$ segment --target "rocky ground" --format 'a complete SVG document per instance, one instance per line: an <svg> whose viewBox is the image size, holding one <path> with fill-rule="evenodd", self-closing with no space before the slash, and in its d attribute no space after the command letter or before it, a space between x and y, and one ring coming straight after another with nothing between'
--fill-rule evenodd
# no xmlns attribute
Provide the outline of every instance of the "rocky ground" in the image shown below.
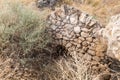
<svg viewBox="0 0 120 80"><path fill-rule="evenodd" d="M76 53L76 55L78 55L79 57L78 57L78 60L81 59L81 58L84 59L85 61L87 61L87 62L91 62L91 64L95 64L92 67L93 70L94 70L92 75L96 74L95 75L98 74L99 75L100 72L102 76L101 77L105 77L103 79L99 79L98 78L96 80L105 80L105 78L108 78L108 75L109 75L109 78L111 78L112 80L114 80L113 75L116 75L115 77L117 77L118 76L119 77L119 75L116 75L116 74L119 74L119 70L120 70L119 64L120 65L120 62L118 61L119 60L119 58L117 58L119 55L117 55L117 57L116 57L117 59L114 59L114 57L113 58L111 58L107 54L110 55L110 53L108 53L106 54L107 51L107 42L105 43L104 42L102 43L100 42L101 40L100 38L102 38L101 36L99 36L99 31L102 29L102 25L99 24L99 22L97 21L91 16L85 13L84 13L74 8L74 7L71 7L66 5L65 6L64 5L62 9L59 9L58 11L54 12L49 16L49 19L48 22L49 22L51 28L50 31L49 31L50 33L53 37L54 38L55 42L54 44L56 44L60 46L60 45L65 47L65 50L67 50L67 53L65 54L64 55L71 55L71 56L76 56L73 54ZM97 72L96 68L99 68L101 70ZM63 56L63 54L59 54L57 56ZM118 53L115 52L114 54L116 55L116 54L119 54L119 52ZM105 72L108 72L109 74L104 74ZM97 49L101 47L103 47L101 49ZM111 72L114 72L115 71L115 73L112 74ZM108 31L105 31L105 33L107 34L106 32ZM114 51L114 50L111 50L111 51ZM111 49L113 49L113 47ZM97 66L95 66L96 64ZM116 71L118 71L117 73ZM102 74L104 74L104 76ZM112 47L112 44L111 44ZM109 80L109 79L106 79ZM95 73L94 72L95 71Z"/></svg>
<svg viewBox="0 0 120 80"><path fill-rule="evenodd" d="M47 48L43 49L32 50L29 55L23 55L23 52L21 48L17 45L12 45L13 49L9 44L9 42L4 43L3 47L1 48L0 46L0 80L120 80L120 67L119 40L119 19L120 21L119 15L115 16L113 16L109 23L105 23L108 21L105 18L110 16L111 16L111 14L107 14L109 11L104 12L104 9L109 6L112 7L119 6L119 0L102 0L105 1L106 5L103 5L103 8L98 8L101 6L100 1L94 0L96 1L90 0L94 2L93 3L88 0L85 0L85 2L81 0L79 6L78 5L79 0L75 0L75 3L71 4L71 2L66 0L65 3L70 5L65 5L65 4L61 6L61 4L56 7L58 3L56 2L57 0L51 0L51 2L48 0L44 3L43 8L40 6L39 7L37 2L37 8L35 1L31 0L22 0L23 4L34 7L35 8L30 8L41 12L42 11L43 11L48 8L44 8L45 7L50 7L50 9L48 13L49 15L46 20L47 20L48 24L47 26L46 33L49 33L50 37L52 37L53 41L51 43L47 44ZM119 13L118 9L116 13L116 11L112 12L112 15L118 13ZM98 12L102 14L101 17L99 14L97 15ZM93 11L96 10L93 14L92 10ZM106 27L105 24L109 24ZM56 3L50 4L53 2L52 1ZM107 17L103 18L105 15ZM93 16L94 13L96 16ZM38 1L42 1L44 0L40 0ZM92 16L90 15L88 14L92 14ZM100 9L98 10L95 9Z"/></svg>

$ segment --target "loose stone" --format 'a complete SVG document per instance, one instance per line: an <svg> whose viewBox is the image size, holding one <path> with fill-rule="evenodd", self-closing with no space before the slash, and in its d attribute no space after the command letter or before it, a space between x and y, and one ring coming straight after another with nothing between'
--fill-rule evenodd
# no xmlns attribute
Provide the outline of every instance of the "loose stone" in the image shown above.
<svg viewBox="0 0 120 80"><path fill-rule="evenodd" d="M66 46L67 48L72 46L73 45L69 42L69 44L68 42Z"/></svg>
<svg viewBox="0 0 120 80"><path fill-rule="evenodd" d="M88 37L90 35L88 33L82 32L81 31L81 36L84 37Z"/></svg>
<svg viewBox="0 0 120 80"><path fill-rule="evenodd" d="M82 37L77 38L82 41L84 41L86 39Z"/></svg>
<svg viewBox="0 0 120 80"><path fill-rule="evenodd" d="M89 25L90 26L92 26L97 23L96 22L95 20L92 20Z"/></svg>
<svg viewBox="0 0 120 80"><path fill-rule="evenodd" d="M87 14L83 13L82 13L79 19L81 21L79 22L85 23L86 21Z"/></svg>
<svg viewBox="0 0 120 80"><path fill-rule="evenodd" d="M70 23L73 24L77 24L78 20L77 18L79 17L75 14L72 14L70 17Z"/></svg>
<svg viewBox="0 0 120 80"><path fill-rule="evenodd" d="M89 32L89 29L85 28L80 29L84 32Z"/></svg>
<svg viewBox="0 0 120 80"><path fill-rule="evenodd" d="M99 62L100 60L100 58L98 56L94 56L92 59Z"/></svg>
<svg viewBox="0 0 120 80"><path fill-rule="evenodd" d="M92 57L91 55L87 54L86 54L82 57L86 60L91 61Z"/></svg>
<svg viewBox="0 0 120 80"><path fill-rule="evenodd" d="M80 31L81 31L79 26L75 27L74 28L74 32L76 33L80 33Z"/></svg>
<svg viewBox="0 0 120 80"><path fill-rule="evenodd" d="M85 39L89 42L92 42L93 41L92 37L89 37Z"/></svg>
<svg viewBox="0 0 120 80"><path fill-rule="evenodd" d="M82 46L83 46L87 47L88 45L86 41L84 41L83 43L82 41Z"/></svg>
<svg viewBox="0 0 120 80"><path fill-rule="evenodd" d="M95 51L89 49L88 51L87 51L90 55L95 56Z"/></svg>
<svg viewBox="0 0 120 80"><path fill-rule="evenodd" d="M58 33L57 35L56 33L56 37L60 39L61 38L63 38L61 34Z"/></svg>

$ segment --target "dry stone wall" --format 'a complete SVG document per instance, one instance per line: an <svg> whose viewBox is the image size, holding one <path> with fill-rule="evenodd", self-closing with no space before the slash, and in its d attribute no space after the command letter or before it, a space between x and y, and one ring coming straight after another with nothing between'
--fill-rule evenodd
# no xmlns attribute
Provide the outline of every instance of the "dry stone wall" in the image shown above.
<svg viewBox="0 0 120 80"><path fill-rule="evenodd" d="M118 79L119 75L115 75L118 74L120 71L120 62L115 58L108 57L110 56L105 54L107 53L105 52L110 53L119 54L119 33L119 21L115 22L111 24L111 21L108 25L108 27L104 28L99 24L97 20L96 20L91 16L72 7L66 5L62 6L62 8L55 11L50 14L48 18L49 27L48 28L48 33L50 33L54 40L53 39L53 44L58 45L64 46L65 49L61 49L63 50L67 49L67 54L70 54L72 57L73 61L77 61L79 63L74 63L77 64L81 63L80 60L81 58L83 63L85 60L85 63L90 62L91 70L92 70L89 74L93 76L91 80L115 80L115 78ZM118 49L118 53L114 52L116 48ZM115 21L117 20L112 20L112 22ZM112 33L112 35L108 34L111 33ZM114 19L118 19L118 16L117 18ZM112 45L115 44L115 46ZM117 26L112 26L115 25ZM82 66L77 66L80 67ZM97 77L95 76L98 75ZM113 38L114 37L116 38ZM116 40L113 40L114 39ZM68 61L69 63L69 60Z"/></svg>
<svg viewBox="0 0 120 80"><path fill-rule="evenodd" d="M96 49L97 49L96 46L97 48L97 43L99 43L98 35L97 34L100 29L101 29L101 25L91 16L85 13L81 12L81 11L69 6L65 5L63 6L62 7L62 8L52 13L51 14L48 19L48 22L50 26L49 27L49 31L52 35L54 40L55 40L55 44L56 43L59 45L65 46L68 51L68 54L69 52L71 56L74 52L81 54L81 56L82 56L89 60L95 59L96 60L101 60L97 57L93 57L91 56L96 56L98 53ZM104 55L100 55L101 57Z"/></svg>

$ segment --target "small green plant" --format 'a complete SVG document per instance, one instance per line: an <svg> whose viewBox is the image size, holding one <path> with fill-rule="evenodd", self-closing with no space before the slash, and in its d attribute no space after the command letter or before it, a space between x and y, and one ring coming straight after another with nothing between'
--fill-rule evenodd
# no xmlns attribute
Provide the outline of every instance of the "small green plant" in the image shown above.
<svg viewBox="0 0 120 80"><path fill-rule="evenodd" d="M46 24L47 26L46 21L47 11L37 12L28 8L29 7L24 6L20 3L6 3L5 6L4 5L2 9L0 9L0 34L1 34L0 36L2 40L3 43L7 42L7 41L12 44L16 44L20 46L24 51L26 53L32 49L33 48L39 47L40 48L44 48L46 45L50 40L49 34L45 33Z"/></svg>

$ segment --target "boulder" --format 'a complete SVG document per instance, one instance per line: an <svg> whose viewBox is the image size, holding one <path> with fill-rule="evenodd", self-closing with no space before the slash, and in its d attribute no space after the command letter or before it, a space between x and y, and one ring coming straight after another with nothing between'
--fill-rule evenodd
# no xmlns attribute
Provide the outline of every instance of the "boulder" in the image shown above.
<svg viewBox="0 0 120 80"><path fill-rule="evenodd" d="M108 45L107 54L109 56L115 58L119 60L120 60L120 14L114 16L112 16L109 22L105 28L103 28L100 32L102 33L100 33L105 40L107 40L107 47Z"/></svg>

